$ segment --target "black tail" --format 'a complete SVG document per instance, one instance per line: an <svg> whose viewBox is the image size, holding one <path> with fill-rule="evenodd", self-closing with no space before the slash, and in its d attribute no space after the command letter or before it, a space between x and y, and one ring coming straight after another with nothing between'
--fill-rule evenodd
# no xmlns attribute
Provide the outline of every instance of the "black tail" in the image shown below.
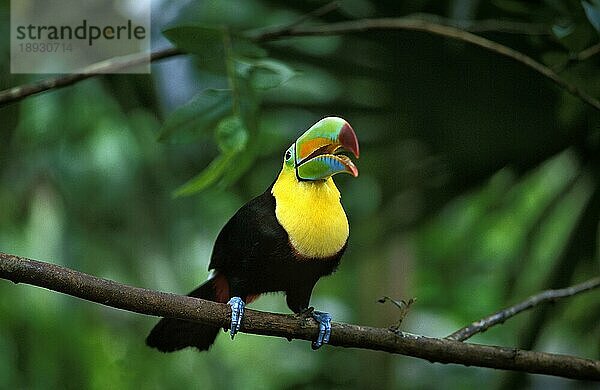
<svg viewBox="0 0 600 390"><path fill-rule="evenodd" d="M162 352L173 352L188 347L195 347L201 351L208 350L213 343L220 330L220 328L189 321L170 318L162 318L151 331L146 340L147 345ZM187 296L216 301L216 295L214 279L210 279Z"/></svg>

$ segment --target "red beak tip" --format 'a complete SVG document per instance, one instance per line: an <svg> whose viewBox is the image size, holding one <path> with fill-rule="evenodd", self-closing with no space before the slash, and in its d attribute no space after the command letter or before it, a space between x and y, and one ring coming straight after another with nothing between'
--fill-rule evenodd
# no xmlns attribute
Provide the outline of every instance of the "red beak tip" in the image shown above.
<svg viewBox="0 0 600 390"><path fill-rule="evenodd" d="M353 153L357 159L359 157L359 145L358 140L354 131L352 127L346 122L343 126L340 132L339 139L342 146Z"/></svg>

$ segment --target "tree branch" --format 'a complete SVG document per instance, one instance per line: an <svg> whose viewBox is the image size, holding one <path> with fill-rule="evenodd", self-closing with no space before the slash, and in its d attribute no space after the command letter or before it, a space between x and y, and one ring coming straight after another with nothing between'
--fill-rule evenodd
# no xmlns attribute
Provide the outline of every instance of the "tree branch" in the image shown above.
<svg viewBox="0 0 600 390"><path fill-rule="evenodd" d="M455 27L440 24L417 18L381 18L379 19L366 19L335 23L311 27L300 27L284 31L280 35L276 31L256 36L255 40L260 41L281 39L290 37L340 35L350 33L383 30L401 30L420 31L472 44L516 61L532 69L552 81L561 88L580 99L595 109L600 111L600 101L585 92L562 78L551 69L522 53L504 45Z"/></svg>
<svg viewBox="0 0 600 390"><path fill-rule="evenodd" d="M585 49L575 55L575 59L578 61L585 61L599 53L600 53L600 43L598 43Z"/></svg>
<svg viewBox="0 0 600 390"><path fill-rule="evenodd" d="M383 351L421 358L432 362L451 363L558 376L576 379L600 380L600 362L571 356L467 343L415 335L378 328L338 323L333 323L330 345ZM31 284L116 308L149 315L172 317L224 327L228 327L231 308L227 305L194 298L133 287L89 275L56 265L27 259L18 256L0 253L0 277L14 282ZM283 337L289 339L313 340L317 334L317 325L313 320L306 321L296 316L246 310L241 330L247 333Z"/></svg>
<svg viewBox="0 0 600 390"><path fill-rule="evenodd" d="M554 66L553 69L556 73L560 73L564 71L567 67L576 63L583 62L600 53L600 43L597 43L577 53L572 53L565 61Z"/></svg>
<svg viewBox="0 0 600 390"><path fill-rule="evenodd" d="M288 24L281 26L273 26L259 29L261 30L260 36L267 36L273 34L276 36L287 33L291 32L294 28L308 21L312 18L315 18L323 16L336 10L339 8L339 3L337 0L328 3L312 11L305 14Z"/></svg>
<svg viewBox="0 0 600 390"><path fill-rule="evenodd" d="M576 285L565 288L552 290L547 290L535 295L531 296L522 302L497 312L456 331L445 338L449 340L464 341L477 334L481 333L493 326L504 323L506 320L524 311L546 302L552 302L600 287L600 276Z"/></svg>
<svg viewBox="0 0 600 390"><path fill-rule="evenodd" d="M422 20L437 24L454 27L474 33L483 33L488 32L514 34L533 35L551 35L551 31L550 26L544 24L523 22L499 19L481 19L477 20L469 19L461 20L449 18L434 14L426 13L412 13L408 17Z"/></svg>
<svg viewBox="0 0 600 390"><path fill-rule="evenodd" d="M119 57L96 63L84 68L80 73L76 73L53 77L0 91L0 107L20 101L27 97L50 90L62 88L101 74L111 73L119 71L143 64L148 60L146 52L133 55L122 58ZM150 54L150 61L152 62L182 54L182 51L173 47L168 48L155 51Z"/></svg>
<svg viewBox="0 0 600 390"><path fill-rule="evenodd" d="M561 88L583 101L600 112L600 101L585 92L562 78L554 71L524 54L501 44L471 33L462 29L417 17L403 17L397 18L365 19L327 24L318 26L301 27L294 24L273 29L249 33L250 38L258 42L265 42L293 37L339 35L361 32L381 30L402 30L419 31L473 44L502 56L510 58L526 66L552 81ZM0 92L0 107L19 101L34 94L70 85L98 74L98 63L87 68L82 74L66 75L16 87ZM180 50L173 48L152 52L152 61L181 54ZM136 64L120 63L112 64L108 61L111 70L121 70ZM336 5L331 3L316 11L327 12ZM105 74L108 69L103 68ZM477 25L473 22L472 28Z"/></svg>

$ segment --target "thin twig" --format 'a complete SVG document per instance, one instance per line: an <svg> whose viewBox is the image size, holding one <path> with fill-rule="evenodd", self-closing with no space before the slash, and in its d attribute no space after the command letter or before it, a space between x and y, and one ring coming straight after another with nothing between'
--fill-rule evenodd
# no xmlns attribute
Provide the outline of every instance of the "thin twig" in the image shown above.
<svg viewBox="0 0 600 390"><path fill-rule="evenodd" d="M338 323L333 323L330 345L383 351L421 358L432 362L451 363L558 376L576 379L600 380L600 361L580 358L572 356L465 343L404 333L396 333L385 329ZM183 319L227 328L230 318L230 309L228 305L172 294L133 287L89 275L63 267L0 252L0 278L42 287L112 307L143 314ZM241 332L281 337L291 339L313 340L317 336L318 326L314 321L304 321L299 316L278 314L247 310L244 315Z"/></svg>
<svg viewBox="0 0 600 390"><path fill-rule="evenodd" d="M380 303L384 303L388 301L395 305L399 310L399 318L397 322L393 325L388 328L394 332L398 332L411 307L417 299L411 297L408 301L402 300L399 301L388 296L385 296L377 300Z"/></svg>
<svg viewBox="0 0 600 390"><path fill-rule="evenodd" d="M577 54L577 60L580 61L584 61L599 53L600 53L600 43L598 43L588 48L583 50Z"/></svg>
<svg viewBox="0 0 600 390"><path fill-rule="evenodd" d="M600 53L600 43L597 43L577 53L572 53L566 60L562 62L557 65L553 66L554 72L560 73L564 71L570 64L586 61L592 57Z"/></svg>
<svg viewBox="0 0 600 390"><path fill-rule="evenodd" d="M266 38L260 35L253 38L257 41L272 40L303 36L317 36L340 35L360 32L384 30L400 30L419 31L441 36L472 44L498 54L512 59L532 69L552 81L560 87L583 101L600 112L600 101L585 92L562 78L551 69L520 52L501 44L458 28L429 22L421 19L407 18L381 18L379 19L365 19L353 21L335 23L312 27L299 27L290 31L284 32L280 35L269 33Z"/></svg>
<svg viewBox="0 0 600 390"><path fill-rule="evenodd" d="M502 324L508 319L524 311L535 307L543 303L552 302L600 287L600 277L597 277L576 285L561 289L547 290L532 296L517 304L497 312L456 331L445 338L449 340L464 341L477 334L485 331L495 325Z"/></svg>
<svg viewBox="0 0 600 390"><path fill-rule="evenodd" d="M257 33L259 35L265 39L269 41L271 34L275 39L282 34L289 33L295 28L299 26L312 18L320 17L332 12L339 8L339 1L333 1L308 13L303 15L289 24L282 26L278 26L259 29Z"/></svg>
<svg viewBox="0 0 600 390"><path fill-rule="evenodd" d="M76 73L53 77L46 79L0 91L0 107L17 102L27 97L50 90L62 88L101 74L116 72L146 63L148 60L148 55L144 53L129 57L124 60L119 58L115 58L97 63L91 65ZM182 54L184 53L176 48L170 47L155 51L150 54L150 61L152 62Z"/></svg>
<svg viewBox="0 0 600 390"><path fill-rule="evenodd" d="M544 24L532 23L498 19L461 20L449 18L434 14L424 13L414 13L407 16L407 17L424 20L432 23L450 26L474 33L480 33L489 32L513 34L534 35L551 35L551 30L549 26Z"/></svg>

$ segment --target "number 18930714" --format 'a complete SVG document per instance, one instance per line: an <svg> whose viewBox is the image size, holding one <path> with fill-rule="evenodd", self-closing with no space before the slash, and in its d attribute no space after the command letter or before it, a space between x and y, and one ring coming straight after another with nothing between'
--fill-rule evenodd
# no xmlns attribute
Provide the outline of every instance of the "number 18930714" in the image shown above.
<svg viewBox="0 0 600 390"><path fill-rule="evenodd" d="M69 52L73 51L71 43L20 43L18 46L20 52L25 53L42 53L46 52L50 53L57 52Z"/></svg>

